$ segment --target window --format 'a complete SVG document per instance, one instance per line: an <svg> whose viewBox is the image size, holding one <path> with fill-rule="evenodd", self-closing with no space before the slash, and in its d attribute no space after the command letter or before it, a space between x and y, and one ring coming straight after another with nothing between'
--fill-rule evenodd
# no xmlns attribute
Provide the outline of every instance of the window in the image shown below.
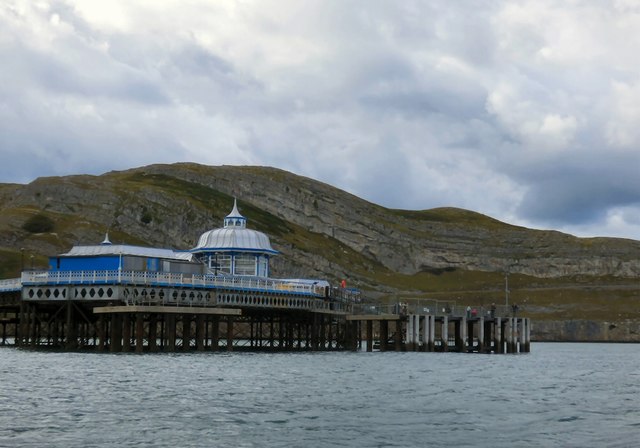
<svg viewBox="0 0 640 448"><path fill-rule="evenodd" d="M235 275L256 275L256 257L253 255L244 254L240 254L235 256Z"/></svg>
<svg viewBox="0 0 640 448"><path fill-rule="evenodd" d="M216 274L231 274L232 272L231 265L232 267L232 259L231 255L223 254L217 254L209 256L209 268Z"/></svg>
<svg viewBox="0 0 640 448"><path fill-rule="evenodd" d="M268 256L260 256L258 257L257 258L257 275L261 277L267 277L268 275L268 266L269 260Z"/></svg>

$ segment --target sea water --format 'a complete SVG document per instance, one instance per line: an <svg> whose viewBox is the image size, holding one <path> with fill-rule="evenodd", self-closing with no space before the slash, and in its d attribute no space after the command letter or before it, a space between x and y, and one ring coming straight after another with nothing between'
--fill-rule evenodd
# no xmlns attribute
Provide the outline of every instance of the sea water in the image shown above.
<svg viewBox="0 0 640 448"><path fill-rule="evenodd" d="M445 446L458 447L567 447L640 446L640 346L627 344L533 344L529 354L499 355L444 353L395 353L337 352L261 354L238 353L140 354L57 353L0 348L0 446L77 447L407 447Z"/></svg>

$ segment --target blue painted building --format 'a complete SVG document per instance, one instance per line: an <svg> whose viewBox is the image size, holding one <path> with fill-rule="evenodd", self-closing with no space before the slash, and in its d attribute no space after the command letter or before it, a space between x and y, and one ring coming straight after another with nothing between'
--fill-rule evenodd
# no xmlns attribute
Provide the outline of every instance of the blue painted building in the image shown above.
<svg viewBox="0 0 640 448"><path fill-rule="evenodd" d="M190 250L177 251L170 249L154 248L110 243L108 234L102 243L97 245L83 245L75 246L68 252L50 258L50 271L131 271L164 272L192 274L212 274L218 276L246 276L268 278L270 273L269 264L271 256L279 253L271 247L269 238L263 233L247 228L247 219L241 215L234 200L233 210L224 218L223 227L207 231L201 235L196 246Z"/></svg>

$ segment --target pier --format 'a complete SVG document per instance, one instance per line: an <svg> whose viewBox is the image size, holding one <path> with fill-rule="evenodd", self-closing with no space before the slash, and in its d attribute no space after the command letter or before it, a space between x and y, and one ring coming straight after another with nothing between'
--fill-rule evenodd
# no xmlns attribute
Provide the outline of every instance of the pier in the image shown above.
<svg viewBox="0 0 640 448"><path fill-rule="evenodd" d="M31 348L46 348L60 350L89 350L104 352L272 351L318 351L337 350L490 353L527 353L530 349L530 322L528 318L500 315L484 310L473 317L462 307L425 313L425 307L363 304L360 297L343 288L322 288L281 280L258 281L244 278L155 274L146 272L92 271L75 272L25 271L21 278L0 284L0 344Z"/></svg>

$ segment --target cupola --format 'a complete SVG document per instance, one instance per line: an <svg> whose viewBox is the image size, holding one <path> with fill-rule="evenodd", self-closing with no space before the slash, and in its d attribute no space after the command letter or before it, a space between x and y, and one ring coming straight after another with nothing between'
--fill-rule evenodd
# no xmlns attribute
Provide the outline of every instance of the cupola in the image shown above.
<svg viewBox="0 0 640 448"><path fill-rule="evenodd" d="M279 252L272 248L268 236L261 232L247 228L247 220L239 211L235 198L232 211L224 218L223 227L207 231L200 236L198 243L191 251L202 262L206 264L210 273L217 275L237 275L267 277L269 273L269 257Z"/></svg>

